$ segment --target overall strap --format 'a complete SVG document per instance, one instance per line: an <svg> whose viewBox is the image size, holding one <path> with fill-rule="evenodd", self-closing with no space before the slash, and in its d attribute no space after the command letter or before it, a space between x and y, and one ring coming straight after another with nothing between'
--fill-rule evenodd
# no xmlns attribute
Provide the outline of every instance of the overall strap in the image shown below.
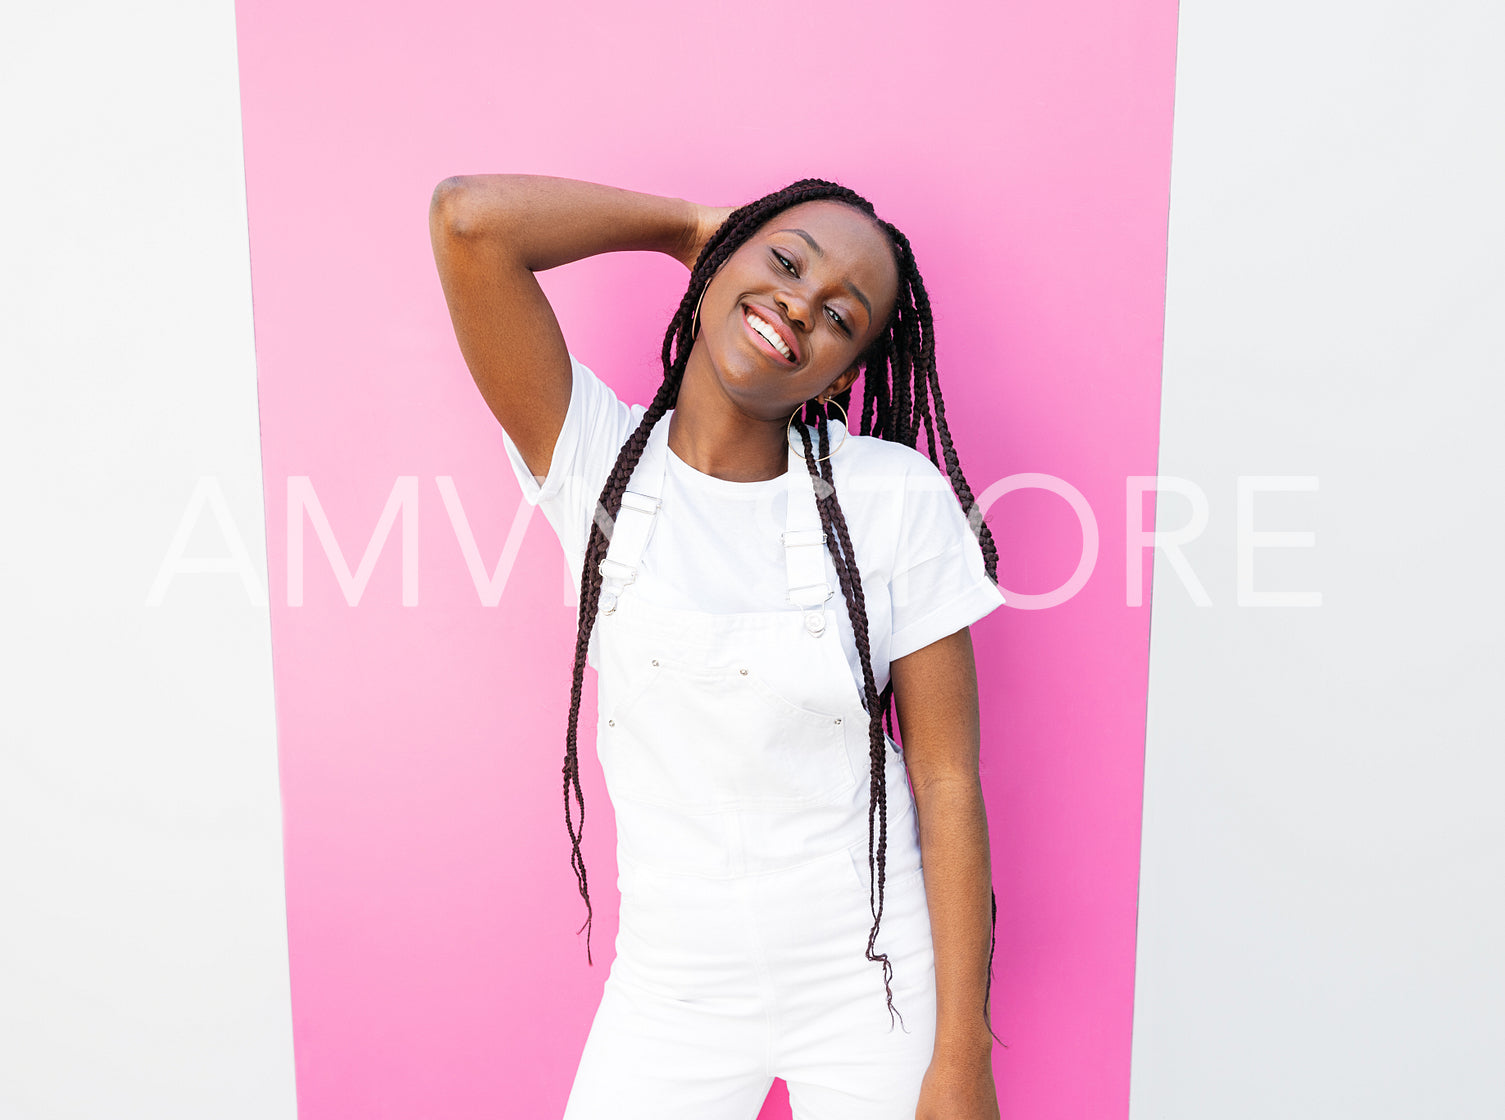
<svg viewBox="0 0 1505 1120"><path fill-rule="evenodd" d="M804 609L806 632L819 638L826 628L825 603L834 594L827 577L826 560L826 538L817 509L813 479L803 457L790 445L787 473L789 483L786 528L781 537L785 550L788 601Z"/></svg>
<svg viewBox="0 0 1505 1120"><path fill-rule="evenodd" d="M595 519L609 539L607 554L599 566L603 579L598 611L603 614L614 614L622 590L635 580L643 554L651 535L661 500L666 462L667 436L671 411L662 416L651 431L643 452L632 473L614 525L607 517L604 509L597 505Z"/></svg>

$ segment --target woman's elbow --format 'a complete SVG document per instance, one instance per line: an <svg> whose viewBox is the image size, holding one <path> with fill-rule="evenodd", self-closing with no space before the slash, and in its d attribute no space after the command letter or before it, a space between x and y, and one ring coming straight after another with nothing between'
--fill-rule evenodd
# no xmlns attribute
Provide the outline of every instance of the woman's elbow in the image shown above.
<svg viewBox="0 0 1505 1120"><path fill-rule="evenodd" d="M477 224L475 220L473 207L468 204L467 177L458 175L444 179L436 185L431 195L429 214L431 229L435 232L443 232L446 236L463 238L473 235Z"/></svg>

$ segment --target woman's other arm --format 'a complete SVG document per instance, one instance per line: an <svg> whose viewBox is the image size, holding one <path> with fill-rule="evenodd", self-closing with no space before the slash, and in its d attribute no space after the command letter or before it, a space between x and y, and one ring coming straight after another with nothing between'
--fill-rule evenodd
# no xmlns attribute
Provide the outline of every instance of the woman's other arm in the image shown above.
<svg viewBox="0 0 1505 1120"><path fill-rule="evenodd" d="M984 1017L991 924L991 874L987 824L979 773L979 721L976 670L969 630L963 629L893 662L891 668L904 755L915 794L923 869L934 943L937 996L937 1034L932 1060L924 1080L917 1117L921 1120L994 1120L999 1116L991 1065L992 1037Z"/></svg>
<svg viewBox="0 0 1505 1120"><path fill-rule="evenodd" d="M487 174L451 177L438 184L431 199L429 222L435 260L461 353L484 399L535 475L546 475L571 397L572 376L566 344L555 315L534 274L593 255L612 251L647 250L667 253L691 267L705 236L706 208L690 202L569 179L532 175Z"/></svg>

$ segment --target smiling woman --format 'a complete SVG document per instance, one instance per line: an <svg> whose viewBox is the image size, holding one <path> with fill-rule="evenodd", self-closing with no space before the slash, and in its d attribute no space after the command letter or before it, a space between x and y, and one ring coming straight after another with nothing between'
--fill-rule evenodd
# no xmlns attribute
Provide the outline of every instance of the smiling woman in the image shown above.
<svg viewBox="0 0 1505 1120"><path fill-rule="evenodd" d="M725 324L742 345L717 354L718 332L712 326L707 347L691 350L677 407L681 412L703 378L720 374L724 395L750 416L785 422L794 408L812 397L841 395L859 374L861 354L889 324L898 286L898 268L890 238L872 218L845 202L818 200L795 204L778 215L779 227L750 238L717 265L713 277L701 290L696 323ZM770 359L788 368L787 378L769 378L767 364ZM875 317L868 291L877 299L881 317ZM783 463L770 463L777 474Z"/></svg>
<svg viewBox="0 0 1505 1120"><path fill-rule="evenodd" d="M622 910L617 952L569 1099L566 1117L754 1117L774 1076L786 1079L796 1118L996 1118L988 1006L993 922L985 813L978 778L977 687L968 627L1000 605L994 547L953 448L940 392L928 298L907 238L858 194L826 180L807 179L733 210L560 178L498 175L448 179L436 189L429 218L436 260L462 354L494 415L526 499L544 509L580 579L580 611L563 772L564 811L589 939L591 900L581 841L578 721L587 663L599 672L597 748L616 812ZM662 343L663 382L649 405L627 405L568 349L534 272L623 248L667 252L691 270L689 284Z"/></svg>

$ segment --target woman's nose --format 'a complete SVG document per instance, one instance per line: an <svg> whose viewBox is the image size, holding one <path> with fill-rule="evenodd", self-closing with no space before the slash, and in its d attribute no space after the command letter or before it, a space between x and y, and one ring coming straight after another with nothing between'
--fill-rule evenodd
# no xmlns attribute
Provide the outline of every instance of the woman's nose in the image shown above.
<svg viewBox="0 0 1505 1120"><path fill-rule="evenodd" d="M810 328L810 312L808 299L797 289L786 289L776 295L775 300L793 324L807 332Z"/></svg>

